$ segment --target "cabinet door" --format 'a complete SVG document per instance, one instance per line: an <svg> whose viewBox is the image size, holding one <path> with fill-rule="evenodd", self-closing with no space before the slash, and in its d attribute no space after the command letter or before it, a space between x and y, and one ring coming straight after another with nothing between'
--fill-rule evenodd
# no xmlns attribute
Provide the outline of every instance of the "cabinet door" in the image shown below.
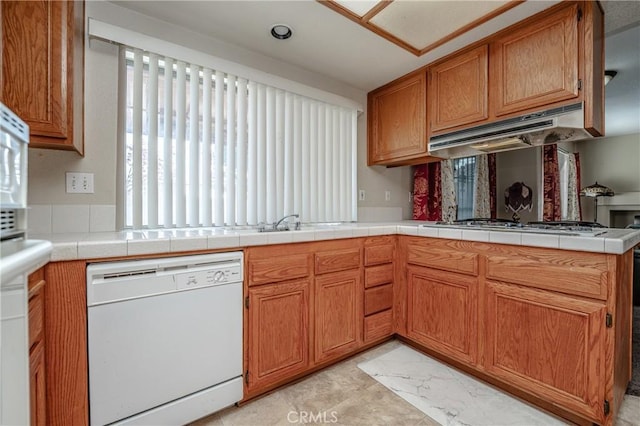
<svg viewBox="0 0 640 426"><path fill-rule="evenodd" d="M512 384L599 422L602 418L605 386L598 386L603 383L605 330L604 323L606 312L604 303L571 297L541 290L530 289L514 285L488 281L485 318L486 336L484 363L486 371Z"/></svg>
<svg viewBox="0 0 640 426"><path fill-rule="evenodd" d="M411 338L431 349L471 364L476 363L477 297L477 278L420 267L409 266L407 270L408 302L407 334Z"/></svg>
<svg viewBox="0 0 640 426"><path fill-rule="evenodd" d="M370 93L368 99L368 124L369 128L368 153L368 164L391 164L401 161L427 155L426 114L426 72L421 71Z"/></svg>
<svg viewBox="0 0 640 426"><path fill-rule="evenodd" d="M247 333L248 373L247 392L251 393L305 371L309 366L309 325L310 281L305 279L277 284L269 284L249 289L248 329Z"/></svg>
<svg viewBox="0 0 640 426"><path fill-rule="evenodd" d="M356 349L361 339L359 332L362 328L362 313L361 300L358 296L363 292L360 286L360 271L357 269L324 275L316 278L315 347L315 360L319 363L342 355Z"/></svg>
<svg viewBox="0 0 640 426"><path fill-rule="evenodd" d="M557 102L572 99L578 97L578 6L574 4L501 37L491 45L491 79L492 92L495 96L495 112L497 116L542 107Z"/></svg>
<svg viewBox="0 0 640 426"><path fill-rule="evenodd" d="M75 149L81 152L81 130L78 136L79 141L74 141L74 97L79 98L79 109L82 109L82 91L74 92L74 72L80 76L77 80L81 82L83 70L82 53L77 53L82 47L82 37L75 38L75 24L76 16L83 15L83 2L65 1L43 1L2 1L2 97L4 103L26 121L30 128L31 138L31 146L43 148ZM82 89L81 83L77 83L76 89ZM74 63L74 54L80 59ZM79 116L80 122L82 115L80 110Z"/></svg>
<svg viewBox="0 0 640 426"><path fill-rule="evenodd" d="M488 48L486 44L470 51L454 57L431 67L429 71L430 78L428 91L431 101L429 111L431 119L430 127L432 132L481 121L488 119Z"/></svg>
<svg viewBox="0 0 640 426"><path fill-rule="evenodd" d="M44 426L47 424L46 411L46 389L45 366L45 352L44 343L40 342L31 349L30 354L30 416L31 420L30 424L34 426Z"/></svg>

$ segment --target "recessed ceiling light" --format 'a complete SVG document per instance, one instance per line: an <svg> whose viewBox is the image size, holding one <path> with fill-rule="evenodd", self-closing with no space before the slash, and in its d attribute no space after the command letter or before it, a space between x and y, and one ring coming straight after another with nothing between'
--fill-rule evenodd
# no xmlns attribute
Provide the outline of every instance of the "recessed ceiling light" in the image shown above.
<svg viewBox="0 0 640 426"><path fill-rule="evenodd" d="M276 24L272 26L271 31L271 35L275 38L281 40L289 39L292 35L292 31L290 27L288 25L282 24Z"/></svg>

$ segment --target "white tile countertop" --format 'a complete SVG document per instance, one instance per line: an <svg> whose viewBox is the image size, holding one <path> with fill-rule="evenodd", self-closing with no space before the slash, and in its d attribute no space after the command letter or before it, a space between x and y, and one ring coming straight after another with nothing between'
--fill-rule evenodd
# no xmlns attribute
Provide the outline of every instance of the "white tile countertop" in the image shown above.
<svg viewBox="0 0 640 426"><path fill-rule="evenodd" d="M91 233L39 234L32 237L51 241L53 245L51 261L58 261L170 253L214 249L233 249L250 246L302 242L396 234L539 247L617 254L622 254L640 243L640 230L624 229L609 229L603 234L593 237L587 237L506 230L463 229L436 225L432 222L412 221L383 223L356 223L303 225L301 230L274 232L261 232L249 227L236 227L150 230Z"/></svg>
<svg viewBox="0 0 640 426"><path fill-rule="evenodd" d="M7 282L19 275L31 273L47 263L50 259L50 255L52 251L52 246L51 242L44 240L25 239L19 238L19 239L4 241L0 245L0 283Z"/></svg>

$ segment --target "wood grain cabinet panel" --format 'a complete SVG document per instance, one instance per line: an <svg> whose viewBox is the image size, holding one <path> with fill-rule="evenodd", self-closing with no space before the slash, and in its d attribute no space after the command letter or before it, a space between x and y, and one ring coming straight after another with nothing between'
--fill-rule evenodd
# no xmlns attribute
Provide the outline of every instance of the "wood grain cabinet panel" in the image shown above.
<svg viewBox="0 0 640 426"><path fill-rule="evenodd" d="M488 45L483 45L470 51L452 57L429 68L429 82L428 91L430 103L429 112L431 119L430 126L431 132L437 132L442 130L486 120L488 119Z"/></svg>
<svg viewBox="0 0 640 426"><path fill-rule="evenodd" d="M578 83L579 52L578 33L578 5L574 3L546 17L504 34L491 44L490 73L492 92L495 96L494 105L496 116L544 107L553 103L577 98L579 94Z"/></svg>
<svg viewBox="0 0 640 426"><path fill-rule="evenodd" d="M486 330L485 369L495 376L507 380L517 387L528 391L589 418L603 420L603 406L605 387L603 383L606 304L538 290L500 283L487 282L485 321Z"/></svg>
<svg viewBox="0 0 640 426"><path fill-rule="evenodd" d="M360 332L362 325L361 294L359 270L352 270L323 275L316 278L315 313L315 360L317 364L348 353L356 349L361 341Z"/></svg>
<svg viewBox="0 0 640 426"><path fill-rule="evenodd" d="M30 413L31 425L38 426L47 426L46 370L45 359L45 297L46 283L44 273L44 268L41 268L29 275L28 280L28 326L30 377Z"/></svg>
<svg viewBox="0 0 640 426"><path fill-rule="evenodd" d="M29 358L30 366L30 424L33 426L47 426L46 391L45 351L44 342L40 342L31 349Z"/></svg>
<svg viewBox="0 0 640 426"><path fill-rule="evenodd" d="M540 249L519 249L517 255L512 254L488 255L486 265L486 276L494 280L503 281L570 294L605 300L607 296L607 285L608 275L605 255L593 253L576 252L569 256L563 253Z"/></svg>
<svg viewBox="0 0 640 426"><path fill-rule="evenodd" d="M30 128L32 147L74 150L82 154L83 150L82 125L83 113L83 62L84 38L83 33L84 1L2 1L2 97L4 103L26 121Z"/></svg>
<svg viewBox="0 0 640 426"><path fill-rule="evenodd" d="M304 371L310 367L309 342L310 280L300 280L257 287L249 288L248 328L248 370L247 393L253 393Z"/></svg>
<svg viewBox="0 0 640 426"><path fill-rule="evenodd" d="M475 364L476 360L477 304L477 279L468 276L413 266L407 266L407 291L408 295L407 322L407 333L409 337L426 346L439 352L470 364Z"/></svg>
<svg viewBox="0 0 640 426"><path fill-rule="evenodd" d="M304 254L298 254L275 257L270 257L262 259L252 259L248 264L249 286L284 281L299 278L309 277L311 270L311 258L310 254L302 253Z"/></svg>
<svg viewBox="0 0 640 426"><path fill-rule="evenodd" d="M388 243L388 244L365 247L364 258L364 266L370 266L388 263L392 262L394 258L394 246L392 243Z"/></svg>
<svg viewBox="0 0 640 426"><path fill-rule="evenodd" d="M336 251L316 253L315 258L315 273L319 275L320 274L358 268L361 261L360 248L352 248L354 249L338 250Z"/></svg>
<svg viewBox="0 0 640 426"><path fill-rule="evenodd" d="M368 165L381 165L400 164L405 161L427 156L426 79L426 74L425 70L420 70L369 93L368 98Z"/></svg>
<svg viewBox="0 0 640 426"><path fill-rule="evenodd" d="M409 244L407 248L407 263L412 264L466 274L474 276L478 276L478 254L471 252L466 252L460 249L446 247L442 242L435 242L429 245L421 244Z"/></svg>
<svg viewBox="0 0 640 426"><path fill-rule="evenodd" d="M373 287L385 284L392 283L394 279L394 264L386 264L382 265L367 267L365 269L365 282L364 286L367 290L367 288Z"/></svg>
<svg viewBox="0 0 640 426"><path fill-rule="evenodd" d="M368 316L384 310L390 309L393 304L393 287L391 283L373 288L366 289L364 295L364 315Z"/></svg>
<svg viewBox="0 0 640 426"><path fill-rule="evenodd" d="M377 313L367 316L364 320L364 343L369 343L393 335L393 314L391 309Z"/></svg>

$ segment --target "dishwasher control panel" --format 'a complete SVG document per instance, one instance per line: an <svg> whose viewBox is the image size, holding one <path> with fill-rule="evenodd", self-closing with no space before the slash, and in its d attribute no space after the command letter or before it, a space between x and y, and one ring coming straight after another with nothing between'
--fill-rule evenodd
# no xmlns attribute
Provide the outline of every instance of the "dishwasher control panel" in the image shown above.
<svg viewBox="0 0 640 426"><path fill-rule="evenodd" d="M91 263L87 267L87 305L92 306L177 292L200 288L218 286L224 286L243 282L243 252L233 252L139 260Z"/></svg>
<svg viewBox="0 0 640 426"><path fill-rule="evenodd" d="M241 269L240 265L231 265L218 266L206 269L198 270L192 270L181 273L175 273L175 279L176 285L178 290L207 286L217 285L221 285L234 282L242 281Z"/></svg>

